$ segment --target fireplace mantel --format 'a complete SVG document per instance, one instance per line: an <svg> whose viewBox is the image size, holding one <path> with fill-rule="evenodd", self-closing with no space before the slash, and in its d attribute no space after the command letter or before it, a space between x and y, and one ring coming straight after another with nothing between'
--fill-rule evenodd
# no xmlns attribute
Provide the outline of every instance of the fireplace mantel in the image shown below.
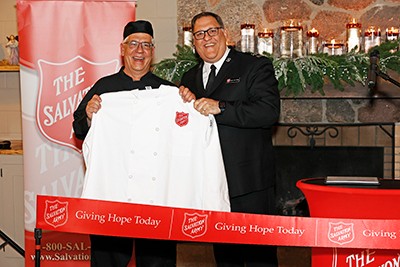
<svg viewBox="0 0 400 267"><path fill-rule="evenodd" d="M329 81L325 81L323 89L325 95L321 95L319 92L313 93L311 91L311 89L307 89L303 94L296 96L287 96L285 90L281 91L281 99L348 99L400 99L400 88L393 84L377 76L377 83L376 88L372 91L364 84L359 83L355 83L354 86L350 85L343 84L345 90L341 91L335 88ZM400 81L400 74L389 70L387 73L389 76L397 81Z"/></svg>

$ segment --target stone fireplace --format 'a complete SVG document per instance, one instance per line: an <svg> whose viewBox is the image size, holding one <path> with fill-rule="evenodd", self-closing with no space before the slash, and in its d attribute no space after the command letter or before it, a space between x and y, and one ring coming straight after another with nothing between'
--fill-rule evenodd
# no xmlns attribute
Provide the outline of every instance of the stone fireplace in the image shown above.
<svg viewBox="0 0 400 267"><path fill-rule="evenodd" d="M293 215L302 216L308 213L303 209L298 209L304 199L302 193L296 188L295 184L299 179L332 175L359 176L373 176L385 178L398 178L400 173L400 162L399 151L400 143L398 122L400 121L400 89L386 81L379 81L376 92L372 94L361 84L354 87L346 87L344 91L336 90L328 84L324 88L325 96L307 93L299 97L282 97L281 120L275 130L274 143L277 149L278 208L281 215Z"/></svg>

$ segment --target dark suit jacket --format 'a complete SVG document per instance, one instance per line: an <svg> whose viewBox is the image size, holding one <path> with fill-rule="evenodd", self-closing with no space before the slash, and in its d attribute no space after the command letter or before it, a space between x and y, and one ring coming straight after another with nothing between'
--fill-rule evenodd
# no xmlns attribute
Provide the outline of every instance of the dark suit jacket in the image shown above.
<svg viewBox="0 0 400 267"><path fill-rule="evenodd" d="M278 85L272 63L267 57L258 57L236 51L232 49L218 73L212 87L206 92L203 85L202 76L202 70L203 62L186 72L182 78L181 84L187 87L199 98L205 97L228 102L224 112L215 116L217 123L228 182L230 196L233 197L264 189L275 184L274 157L272 143L272 132L271 127L278 121L280 112L280 101Z"/></svg>

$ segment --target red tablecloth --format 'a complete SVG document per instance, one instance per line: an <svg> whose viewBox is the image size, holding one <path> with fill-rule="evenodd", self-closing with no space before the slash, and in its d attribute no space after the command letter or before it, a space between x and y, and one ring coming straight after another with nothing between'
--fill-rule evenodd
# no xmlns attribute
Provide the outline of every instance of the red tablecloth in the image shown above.
<svg viewBox="0 0 400 267"><path fill-rule="evenodd" d="M400 219L400 210L397 206L400 202L400 180L380 180L381 184L376 186L372 185L357 186L351 185L326 185L323 178L316 179L305 179L298 181L296 185L305 195L309 208L311 217L334 218L375 219ZM338 267L344 266L349 267L380 266L399 266L400 261L399 250L350 249L344 248L312 248L312 267L319 267L327 266ZM386 237L389 239L399 239L400 231L383 231L377 228L363 231L363 236L380 237Z"/></svg>

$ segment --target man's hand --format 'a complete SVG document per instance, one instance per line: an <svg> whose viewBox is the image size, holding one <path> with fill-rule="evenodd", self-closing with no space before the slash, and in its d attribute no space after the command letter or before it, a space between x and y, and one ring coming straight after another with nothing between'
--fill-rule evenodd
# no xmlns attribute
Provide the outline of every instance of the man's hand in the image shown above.
<svg viewBox="0 0 400 267"><path fill-rule="evenodd" d="M194 94L189 90L189 88L182 86L180 86L179 89L179 93L185 103L187 102L191 102L192 100L196 100L196 98Z"/></svg>
<svg viewBox="0 0 400 267"><path fill-rule="evenodd" d="M94 95L90 101L88 103L86 107L86 113L89 120L91 120L93 115L93 113L97 113L97 112L101 107L101 101L102 101L99 95Z"/></svg>
<svg viewBox="0 0 400 267"><path fill-rule="evenodd" d="M216 115L217 114L221 113L221 111L219 108L219 101L213 99L207 98L203 98L196 100L194 103L194 108L202 114L206 116L207 116L210 114Z"/></svg>

